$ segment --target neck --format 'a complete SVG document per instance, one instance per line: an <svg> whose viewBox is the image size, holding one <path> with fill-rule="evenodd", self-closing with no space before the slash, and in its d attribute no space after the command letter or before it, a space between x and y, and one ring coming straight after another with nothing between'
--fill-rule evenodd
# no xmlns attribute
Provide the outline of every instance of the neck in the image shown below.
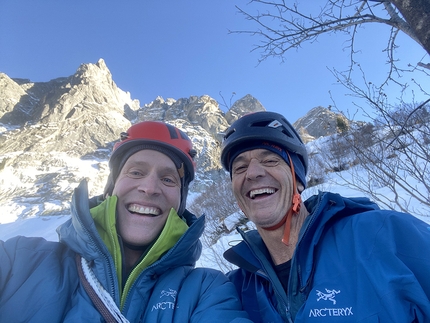
<svg viewBox="0 0 430 323"><path fill-rule="evenodd" d="M285 224L276 230L270 231L259 228L257 229L270 253L270 254L275 265L279 265L288 261L292 258L298 241L300 230L302 226L305 219L309 214L302 202L300 210L298 214L293 215L291 222L290 233L290 243L287 245L282 242L283 234L284 234Z"/></svg>
<svg viewBox="0 0 430 323"><path fill-rule="evenodd" d="M124 251L123 255L124 257L124 261L125 269L128 277L129 274L136 265L139 260L143 254L144 250L138 249L133 249L126 246L124 246Z"/></svg>

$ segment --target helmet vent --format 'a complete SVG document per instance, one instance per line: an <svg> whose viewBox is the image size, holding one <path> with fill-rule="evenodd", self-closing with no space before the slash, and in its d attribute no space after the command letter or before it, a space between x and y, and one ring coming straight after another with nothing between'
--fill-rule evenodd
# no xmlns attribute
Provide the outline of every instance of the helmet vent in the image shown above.
<svg viewBox="0 0 430 323"><path fill-rule="evenodd" d="M271 120L267 121L266 120L262 121L256 122L251 125L251 127L266 127L272 122Z"/></svg>
<svg viewBox="0 0 430 323"><path fill-rule="evenodd" d="M197 151L195 149L191 149L189 152L189 156L190 155L193 160L194 158L197 154Z"/></svg>
<svg viewBox="0 0 430 323"><path fill-rule="evenodd" d="M129 135L127 132L121 132L120 136L120 140L122 141L128 139Z"/></svg>
<svg viewBox="0 0 430 323"><path fill-rule="evenodd" d="M235 128L231 128L229 131L228 130L226 134L225 132L224 139L225 140L237 130Z"/></svg>
<svg viewBox="0 0 430 323"><path fill-rule="evenodd" d="M290 134L292 133L288 132L284 127L282 130L282 134L283 133L287 136L291 138L295 138Z"/></svg>

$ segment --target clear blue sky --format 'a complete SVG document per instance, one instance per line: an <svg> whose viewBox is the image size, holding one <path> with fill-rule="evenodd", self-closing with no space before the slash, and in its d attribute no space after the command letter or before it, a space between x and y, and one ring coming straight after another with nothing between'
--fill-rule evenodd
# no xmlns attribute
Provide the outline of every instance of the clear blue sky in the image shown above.
<svg viewBox="0 0 430 323"><path fill-rule="evenodd" d="M222 103L221 92L228 104L234 91L233 102L249 93L257 98L266 109L283 113L292 123L316 106L328 106L333 104L328 91L331 91L338 107L349 112L355 110L352 97L345 96L346 92L341 86L334 84L335 80L328 68L344 70L348 67L348 52L343 51L345 37L339 34L321 38L318 43L309 44L298 50L289 52L284 63L277 59L271 58L258 65L259 52L250 52L260 39L242 34L229 34L227 30L254 29L253 25L237 12L236 5L255 12L256 7L248 4L248 0L138 0L121 1L81 0L72 1L54 0L0 0L0 71L13 78L27 78L36 83L72 75L82 63L96 63L100 57L104 59L113 76L113 80L122 90L130 92L132 98L140 101L141 106L152 101L158 96L176 99L207 94ZM385 43L378 50L378 34L384 37L389 29L370 25L363 32L363 62L373 74L381 76L386 74L385 57L380 55ZM424 55L424 51L412 43L407 43L405 60L414 64ZM326 2L318 0L314 3Z"/></svg>

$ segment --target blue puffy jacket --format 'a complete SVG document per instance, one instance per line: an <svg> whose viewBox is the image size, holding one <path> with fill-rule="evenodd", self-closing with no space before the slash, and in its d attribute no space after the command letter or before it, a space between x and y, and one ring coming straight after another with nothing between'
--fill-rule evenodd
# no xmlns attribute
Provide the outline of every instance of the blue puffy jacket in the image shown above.
<svg viewBox="0 0 430 323"><path fill-rule="evenodd" d="M244 241L225 252L225 258L241 268L229 273L229 277L235 285L242 299L244 307L254 322L426 322L430 322L430 226L411 215L380 209L366 198L344 198L337 194L321 193L305 201L305 205L310 214L303 225L292 261L288 289L288 293L285 292L272 267L269 253L257 231L242 233Z"/></svg>
<svg viewBox="0 0 430 323"><path fill-rule="evenodd" d="M221 272L210 269L193 268L201 252L201 245L199 238L204 228L204 217L196 218L188 212L188 223L189 227L172 248L168 250L157 260L138 273L124 298L124 304L120 306L120 292L114 260L101 237L91 215L86 183L84 181L75 191L72 201L72 218L59 228L60 242L49 242L41 238L16 237L0 243L0 322L105 322L94 305L79 280L75 258L77 252L89 261L92 270L104 288L111 296L129 322L248 322L246 313L242 311L240 302L233 284Z"/></svg>

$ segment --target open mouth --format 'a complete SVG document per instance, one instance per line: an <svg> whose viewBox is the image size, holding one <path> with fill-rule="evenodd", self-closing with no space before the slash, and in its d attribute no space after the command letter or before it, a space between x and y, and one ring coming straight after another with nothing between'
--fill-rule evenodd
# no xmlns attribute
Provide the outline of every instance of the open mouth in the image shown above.
<svg viewBox="0 0 430 323"><path fill-rule="evenodd" d="M270 195L276 192L276 190L272 188L260 188L262 189L251 190L248 195L251 199L255 199L256 198Z"/></svg>
<svg viewBox="0 0 430 323"><path fill-rule="evenodd" d="M127 207L128 211L134 214L144 215L151 216L156 216L160 214L160 210L158 208L152 207L144 207L136 204L132 204Z"/></svg>

